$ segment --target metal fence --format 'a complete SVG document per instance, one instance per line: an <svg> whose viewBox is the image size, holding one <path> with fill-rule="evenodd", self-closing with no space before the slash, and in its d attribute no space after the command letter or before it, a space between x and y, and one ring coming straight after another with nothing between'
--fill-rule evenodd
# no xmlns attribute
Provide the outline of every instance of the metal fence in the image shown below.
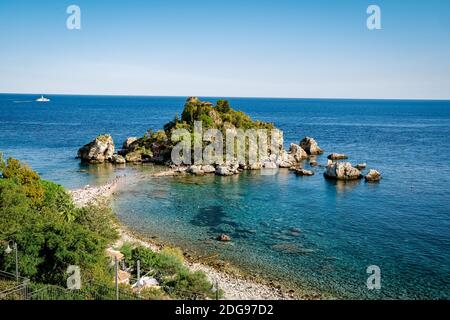
<svg viewBox="0 0 450 320"><path fill-rule="evenodd" d="M82 288L78 290L73 290L54 285L39 285L31 282L27 279L7 272L0 271L0 300L118 300L142 300L141 295L130 287L119 286L118 291L114 285L108 285L94 281L90 281L83 284ZM176 294L182 294L183 299L194 300L201 299L201 296L198 292L181 290L177 290ZM160 289L167 294L174 294L173 288L165 286ZM219 290L216 282L215 291L217 294L216 299L219 299ZM133 283L138 279L131 279Z"/></svg>
<svg viewBox="0 0 450 320"><path fill-rule="evenodd" d="M76 290L72 290L58 286L52 285L46 285L28 294L28 299L31 300L116 300L118 295L119 300L136 300L140 299L138 295L120 288L117 294L116 288L95 282L88 282L82 289Z"/></svg>
<svg viewBox="0 0 450 320"><path fill-rule="evenodd" d="M0 271L0 300L23 300L27 299L28 295L28 290L29 280L25 278L3 271Z"/></svg>
<svg viewBox="0 0 450 320"><path fill-rule="evenodd" d="M62 287L54 285L45 285L39 286L35 284L31 284L29 280L4 271L0 271L0 300L115 300L117 297L122 300L135 300L140 299L138 294L120 287L119 288L118 293L113 286L109 286L92 281L87 283L79 290L72 290Z"/></svg>

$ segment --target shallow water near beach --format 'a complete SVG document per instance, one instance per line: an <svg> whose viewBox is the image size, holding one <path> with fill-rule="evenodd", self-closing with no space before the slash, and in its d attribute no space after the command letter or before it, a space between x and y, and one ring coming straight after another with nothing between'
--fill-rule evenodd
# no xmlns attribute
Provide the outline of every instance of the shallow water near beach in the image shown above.
<svg viewBox="0 0 450 320"><path fill-rule="evenodd" d="M326 164L326 154L336 152L349 154L351 163L367 162L369 168L378 169L384 177L380 184L368 184L363 181L340 183L324 180L322 167L311 168L316 174L311 177L299 177L286 170L280 170L274 175L261 175L256 171L230 177L144 177L154 170L154 166L131 166L125 167L80 165L75 157L77 149L100 133L112 133L118 147L127 136L141 136L148 128L159 129L177 113L181 113L185 97L110 97L88 96L49 96L52 101L46 105L30 102L35 97L24 95L0 95L0 151L27 162L44 177L71 188L104 183L116 175L140 176L137 180L120 189L114 200L113 206L122 222L142 233L202 254L217 254L222 259L253 273L277 280L311 295L342 298L450 298L450 290L450 114L450 101L401 101L232 98L231 105L258 120L274 122L284 133L285 143L298 142L305 134L314 137L325 151L325 155L317 158L320 164ZM381 268L381 290L368 290L366 268L375 264ZM214 240L221 232L232 236L232 242L224 243Z"/></svg>

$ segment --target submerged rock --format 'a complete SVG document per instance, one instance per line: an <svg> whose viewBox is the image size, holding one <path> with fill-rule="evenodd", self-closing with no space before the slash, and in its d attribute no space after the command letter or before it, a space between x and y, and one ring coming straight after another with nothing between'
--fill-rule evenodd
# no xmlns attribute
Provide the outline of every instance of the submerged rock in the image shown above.
<svg viewBox="0 0 450 320"><path fill-rule="evenodd" d="M324 175L326 178L340 180L354 180L359 179L361 178L361 174L359 170L351 165L351 163L347 162L336 162L328 165L325 170Z"/></svg>
<svg viewBox="0 0 450 320"><path fill-rule="evenodd" d="M231 237L230 236L225 234L223 234L219 235L216 239L219 241L226 242L231 241Z"/></svg>
<svg viewBox="0 0 450 320"><path fill-rule="evenodd" d="M324 152L323 151L318 145L314 138L308 137L304 137L300 142L300 147L309 155L316 155L321 154Z"/></svg>
<svg viewBox="0 0 450 320"><path fill-rule="evenodd" d="M371 169L365 176L365 181L370 182L377 182L381 180L382 178L381 174L376 170Z"/></svg>
<svg viewBox="0 0 450 320"><path fill-rule="evenodd" d="M329 155L328 156L327 158L331 160L337 160L348 159L348 156L344 154L334 153L333 153Z"/></svg>
<svg viewBox="0 0 450 320"><path fill-rule="evenodd" d="M99 135L96 139L80 148L78 151L77 156L79 158L83 161L91 163L102 163L106 161L111 161L114 154L115 148L113 140L110 135L106 134L107 135Z"/></svg>
<svg viewBox="0 0 450 320"><path fill-rule="evenodd" d="M270 247L274 250L284 253L288 254L305 255L315 252L315 250L306 248L298 244L294 243L277 243L279 244L275 244Z"/></svg>

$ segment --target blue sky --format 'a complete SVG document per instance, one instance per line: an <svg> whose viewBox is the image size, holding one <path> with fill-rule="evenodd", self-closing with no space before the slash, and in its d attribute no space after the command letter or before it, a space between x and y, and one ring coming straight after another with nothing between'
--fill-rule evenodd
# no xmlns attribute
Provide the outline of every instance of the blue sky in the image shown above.
<svg viewBox="0 0 450 320"><path fill-rule="evenodd" d="M260 0L240 1L231 0L187 1L166 0L130 1L99 0L44 1L0 0L0 92L150 95L173 95L279 97L450 99L450 1L351 0L271 1ZM366 8L371 4L380 5L382 15L382 30L369 31L366 27ZM81 30L67 30L66 25L66 7L76 3L81 9Z"/></svg>

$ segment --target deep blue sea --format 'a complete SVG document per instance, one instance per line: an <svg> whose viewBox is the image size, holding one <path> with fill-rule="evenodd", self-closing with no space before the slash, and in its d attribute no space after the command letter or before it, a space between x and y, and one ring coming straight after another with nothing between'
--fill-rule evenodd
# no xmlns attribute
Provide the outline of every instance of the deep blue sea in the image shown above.
<svg viewBox="0 0 450 320"><path fill-rule="evenodd" d="M331 100L230 98L232 107L244 111L255 119L272 122L284 132L285 143L297 142L306 135L314 137L326 153L317 160L322 164L326 164L326 155L333 152L349 154L351 163L367 162L369 168L379 169L384 178L378 185L363 182L337 183L325 180L320 167L311 168L316 174L311 177L299 177L283 169L273 176L265 176L252 171L233 177L167 177L140 179L119 192L114 201L114 208L122 221L136 230L201 254L214 254L248 271L302 290L308 295L342 298L434 298L449 299L450 290L450 101ZM34 95L0 94L0 151L27 162L44 177L70 188L103 183L115 175L152 172L152 166L132 166L125 169L108 166L83 166L75 157L78 148L100 133L111 133L118 147L128 136L141 136L148 129L159 129L177 113L181 113L186 97L134 97L50 95L51 103L36 103ZM381 271L381 290L369 290L366 285L368 265L378 265ZM218 242L213 239L223 231L234 239L229 243Z"/></svg>

